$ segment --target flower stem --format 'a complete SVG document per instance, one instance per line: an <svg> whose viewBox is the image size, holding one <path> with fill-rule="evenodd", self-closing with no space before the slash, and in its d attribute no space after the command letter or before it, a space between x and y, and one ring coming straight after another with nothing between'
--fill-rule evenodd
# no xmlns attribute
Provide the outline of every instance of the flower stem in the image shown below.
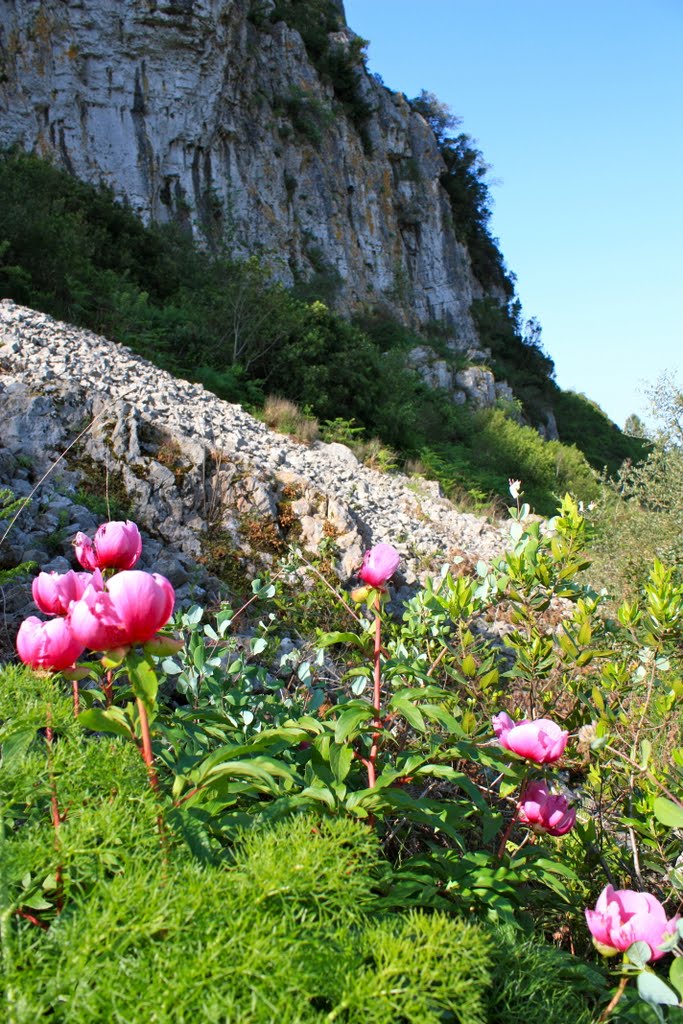
<svg viewBox="0 0 683 1024"><path fill-rule="evenodd" d="M152 749L148 715L144 702L138 696L137 703L140 724L141 740L140 751L146 766L150 786L158 801L158 809L156 817L157 826L162 856L161 884L165 885L168 878L169 846L162 804L159 799L161 794L159 780L154 761L154 757Z"/></svg>
<svg viewBox="0 0 683 1024"><path fill-rule="evenodd" d="M10 917L12 913L9 884L9 879L5 873L8 860L5 855L4 847L6 838L4 820L0 806L0 964L5 983L4 987L7 1024L15 1024L16 1018L14 1010L15 1004L15 991L11 980L14 973L14 960L12 948L12 937L10 925Z"/></svg>
<svg viewBox="0 0 683 1024"><path fill-rule="evenodd" d="M376 783L376 763L382 726L381 719L381 627L380 604L380 595L378 592L375 597L375 627L373 677L373 704L375 715L373 723L374 729L369 756L367 762L368 788L373 788Z"/></svg>
<svg viewBox="0 0 683 1024"><path fill-rule="evenodd" d="M159 781L154 762L154 757L152 749L148 717L146 708L142 699L138 697L137 704L140 724L141 738L141 753L147 768L150 785L154 792L158 793L160 788Z"/></svg>
<svg viewBox="0 0 683 1024"><path fill-rule="evenodd" d="M527 783L527 778L524 778L520 790L519 797L511 818L502 836L496 856L499 861L503 859L506 849L507 842L518 819Z"/></svg>
<svg viewBox="0 0 683 1024"><path fill-rule="evenodd" d="M106 708L110 708L113 701L113 669L106 670L105 677L104 688L105 704Z"/></svg>
<svg viewBox="0 0 683 1024"><path fill-rule="evenodd" d="M77 718L80 712L80 703L79 684L77 680L73 680L72 683L73 700L74 716Z"/></svg>
<svg viewBox="0 0 683 1024"><path fill-rule="evenodd" d="M53 765L53 743L52 714L50 704L46 711L46 723L45 736L47 751L47 760L50 797L51 818L54 831L54 842L55 850L59 856L61 844L60 839L60 826L63 819L59 809L56 783ZM62 865L58 864L55 871L55 887L56 891L55 908L58 915L63 910L63 899L61 890L62 874Z"/></svg>
<svg viewBox="0 0 683 1024"><path fill-rule="evenodd" d="M601 1015L598 1019L598 1024L603 1024L607 1019L617 1005L624 993L628 980L628 975L623 975L620 980L619 985L614 995Z"/></svg>

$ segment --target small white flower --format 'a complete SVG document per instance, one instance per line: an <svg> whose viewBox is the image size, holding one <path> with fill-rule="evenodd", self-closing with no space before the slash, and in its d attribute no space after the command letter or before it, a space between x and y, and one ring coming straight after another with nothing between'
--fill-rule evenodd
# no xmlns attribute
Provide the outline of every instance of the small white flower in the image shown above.
<svg viewBox="0 0 683 1024"><path fill-rule="evenodd" d="M509 491L511 495L514 500L518 500L520 494L521 482L520 480L509 479Z"/></svg>

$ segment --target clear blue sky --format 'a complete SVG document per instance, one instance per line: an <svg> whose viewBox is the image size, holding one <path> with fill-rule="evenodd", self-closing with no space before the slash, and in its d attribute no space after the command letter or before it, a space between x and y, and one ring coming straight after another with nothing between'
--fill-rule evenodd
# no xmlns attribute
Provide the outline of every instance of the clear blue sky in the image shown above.
<svg viewBox="0 0 683 1024"><path fill-rule="evenodd" d="M630 412L646 413L642 382L652 382L664 369L683 369L683 0L344 0L349 27L369 41L369 65L389 87L413 97L426 88L463 118L462 129L473 137L490 167L494 204L491 229L516 280L525 317L537 316L543 327L543 344L555 362L559 386L587 393L621 426Z"/></svg>

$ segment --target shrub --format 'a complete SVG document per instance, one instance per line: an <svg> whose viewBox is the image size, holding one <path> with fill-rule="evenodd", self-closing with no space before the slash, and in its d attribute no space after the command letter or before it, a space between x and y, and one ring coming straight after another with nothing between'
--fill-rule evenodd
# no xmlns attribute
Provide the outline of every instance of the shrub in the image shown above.
<svg viewBox="0 0 683 1024"><path fill-rule="evenodd" d="M276 396L269 396L265 402L263 410L263 418L268 426L283 433L289 433L302 442L310 442L316 439L319 433L319 425L317 419L305 411L302 412L296 404L287 399Z"/></svg>
<svg viewBox="0 0 683 1024"><path fill-rule="evenodd" d="M116 738L90 740L73 719L69 701L57 693L51 680L38 680L27 671L4 669L0 713L15 742L5 739L2 790L3 806L14 808L1 833L3 883L3 976L8 1017L17 1024L30 1024L44 1017L75 1024L98 1020L239 1021L269 1024L275 1017L285 1023L326 1021L332 1015L350 1022L437 1024L447 1011L458 1024L483 1024L489 941L482 928L438 915L398 914L390 922L380 916L376 888L382 873L378 842L366 825L346 819L326 822L303 817L237 840L229 863L205 850L202 863L167 833L161 844L156 829L157 803L145 783L142 762L132 746ZM58 899L64 906L47 931L30 923ZM49 814L51 788L65 812L55 837ZM40 732L48 706L56 742L47 744Z"/></svg>

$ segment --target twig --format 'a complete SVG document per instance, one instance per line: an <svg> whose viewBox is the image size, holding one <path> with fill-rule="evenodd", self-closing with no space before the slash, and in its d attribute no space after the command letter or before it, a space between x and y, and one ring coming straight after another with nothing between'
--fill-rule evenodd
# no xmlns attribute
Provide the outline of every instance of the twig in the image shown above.
<svg viewBox="0 0 683 1024"><path fill-rule="evenodd" d="M316 567L309 562L302 554L300 554L301 560L314 572L327 588L335 597L353 619L362 627L363 623L361 619L329 582L319 571Z"/></svg>
<svg viewBox="0 0 683 1024"><path fill-rule="evenodd" d="M4 533L0 539L0 546L3 544L21 513L26 507L42 484L71 449L92 427L98 418L102 416L107 410L106 405L99 413L95 414L88 424L64 450L38 481L33 488L21 506L13 517ZM122 400L136 389L132 388L118 397Z"/></svg>
<svg viewBox="0 0 683 1024"><path fill-rule="evenodd" d="M601 1015L598 1019L598 1024L603 1024L619 1002L625 990L628 980L628 976L624 975L621 979L618 987L614 995Z"/></svg>
<svg viewBox="0 0 683 1024"><path fill-rule="evenodd" d="M48 705L46 713L46 722L45 737L47 749L48 779L49 777L51 819L54 831L54 844L56 852L59 858L61 846L60 835L60 826L63 818L59 810L57 791L53 765L53 736L51 707ZM55 906L56 911L59 915L63 908L63 898L61 890L62 874L62 865L58 864L55 871L55 887L56 891Z"/></svg>
<svg viewBox="0 0 683 1024"><path fill-rule="evenodd" d="M647 769L645 769L630 757L607 743L604 748L622 759L642 773L674 803L683 810L683 801L677 797Z"/></svg>

